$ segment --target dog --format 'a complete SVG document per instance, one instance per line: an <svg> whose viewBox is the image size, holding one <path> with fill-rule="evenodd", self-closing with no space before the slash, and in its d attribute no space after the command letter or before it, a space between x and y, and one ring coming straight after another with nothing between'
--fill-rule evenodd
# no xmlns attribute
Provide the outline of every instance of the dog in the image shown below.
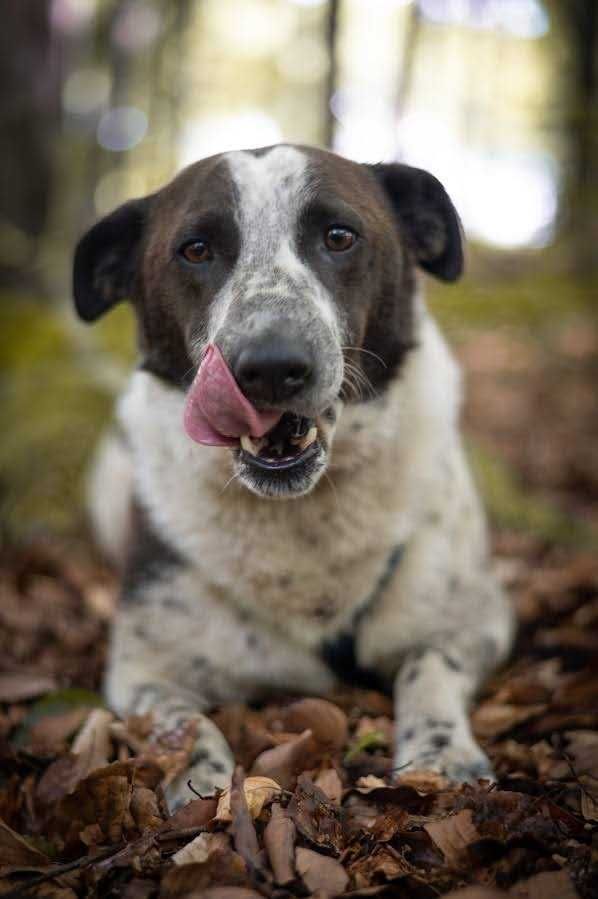
<svg viewBox="0 0 598 899"><path fill-rule="evenodd" d="M95 473L95 518L105 545L128 546L120 605L113 629L106 683L107 702L120 714L152 712L157 734L192 725L196 740L189 767L167 790L172 809L192 798L187 783L203 794L230 783L232 751L206 712L223 702L256 700L272 691L325 695L343 680L392 689L396 711L396 769L427 768L460 782L493 776L489 761L472 736L467 706L482 680L508 653L514 629L509 605L491 571L484 514L470 475L459 436L460 373L423 299L423 271L450 283L463 273L463 242L459 218L443 186L431 173L402 164L358 164L326 151L299 145L278 145L258 150L226 152L195 163L153 195L128 202L90 228L76 247L73 298L80 318L93 322L121 300L132 301L138 328L139 364L117 406L122 435L107 444Z"/></svg>

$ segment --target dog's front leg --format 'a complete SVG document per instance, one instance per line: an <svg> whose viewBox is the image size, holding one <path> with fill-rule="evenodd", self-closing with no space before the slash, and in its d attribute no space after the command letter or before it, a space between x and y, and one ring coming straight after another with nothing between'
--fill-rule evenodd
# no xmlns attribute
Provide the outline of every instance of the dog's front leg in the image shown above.
<svg viewBox="0 0 598 899"><path fill-rule="evenodd" d="M493 778L490 762L474 740L468 718L468 706L478 679L469 671L466 662L459 655L431 647L421 647L408 653L395 680L396 746L395 767L398 774L405 769L430 769L440 772L452 780L472 782L482 777Z"/></svg>
<svg viewBox="0 0 598 899"><path fill-rule="evenodd" d="M190 727L194 735L194 745L189 761L189 767L166 788L166 795L170 810L173 811L195 797L189 785L200 795L213 795L215 788L223 788L230 784L234 763L231 751L224 737L213 721L199 710L197 698L190 697L174 685L153 682L149 680L137 686L134 698L129 707L129 712L133 714L152 714L154 722L153 739L159 740L162 735L172 735L179 729Z"/></svg>
<svg viewBox="0 0 598 899"><path fill-rule="evenodd" d="M187 784L191 782L194 789L202 795L211 795L215 788L229 785L233 767L233 757L227 742L214 723L203 713L217 701L216 692L218 677L201 654L201 638L194 635L193 620L189 619L184 601L176 606L172 594L172 585L155 583L124 596L113 628L105 691L110 706L120 715L152 713L154 728L152 741L187 727L195 733L189 766L166 790L171 811L194 797ZM187 644L183 638L185 628L190 635ZM195 655L189 655L189 643L193 646Z"/></svg>

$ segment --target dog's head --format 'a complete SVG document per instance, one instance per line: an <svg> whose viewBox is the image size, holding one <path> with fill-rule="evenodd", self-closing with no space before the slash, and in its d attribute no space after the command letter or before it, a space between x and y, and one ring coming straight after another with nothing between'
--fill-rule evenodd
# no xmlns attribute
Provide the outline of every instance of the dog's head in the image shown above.
<svg viewBox="0 0 598 899"><path fill-rule="evenodd" d="M459 219L441 183L427 172L401 164L361 165L317 149L282 145L261 150L226 153L195 163L154 195L127 203L99 222L80 240L74 260L74 294L77 311L86 322L95 320L121 299L132 299L138 320L142 367L192 395L198 381L197 372L209 348L218 356L220 368L246 407L271 426L264 435L227 431L237 475L250 490L262 496L296 496L308 493L325 470L336 420L343 402L367 400L385 388L413 343L413 306L416 265L446 281L456 280L462 271L463 257Z"/></svg>

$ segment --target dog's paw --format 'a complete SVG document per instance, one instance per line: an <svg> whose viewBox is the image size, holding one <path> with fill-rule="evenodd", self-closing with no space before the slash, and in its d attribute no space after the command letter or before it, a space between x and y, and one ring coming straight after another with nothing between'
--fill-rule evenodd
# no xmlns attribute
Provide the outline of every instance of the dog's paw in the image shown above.
<svg viewBox="0 0 598 899"><path fill-rule="evenodd" d="M209 797L214 795L217 789L222 790L230 785L233 769L233 763L218 761L206 765L201 763L188 769L166 788L166 797L169 810L173 813L192 800L202 797ZM222 770L215 770L216 767Z"/></svg>
<svg viewBox="0 0 598 899"><path fill-rule="evenodd" d="M470 735L455 735L445 732L436 732L423 739L399 740L395 757L394 769L397 776L406 771L422 769L431 770L443 775L451 781L462 783L474 783L481 779L495 780L495 775L490 761Z"/></svg>
<svg viewBox="0 0 598 899"><path fill-rule="evenodd" d="M224 737L209 719L204 719L188 768L166 788L166 798L171 813L199 796L213 796L215 791L229 786L234 768L234 761L232 753Z"/></svg>

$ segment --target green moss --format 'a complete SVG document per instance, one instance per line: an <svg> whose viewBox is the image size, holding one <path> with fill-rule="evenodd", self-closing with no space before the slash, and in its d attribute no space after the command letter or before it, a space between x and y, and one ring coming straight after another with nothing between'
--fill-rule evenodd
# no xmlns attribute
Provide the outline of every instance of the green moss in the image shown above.
<svg viewBox="0 0 598 899"><path fill-rule="evenodd" d="M24 299L3 296L0 305L0 404L2 411L2 439L0 443L0 496L2 525L9 533L17 538L32 527L44 527L56 532L69 532L80 522L86 465L98 436L111 414L113 399L108 390L98 384L82 364L80 349L75 346L70 332L51 306Z"/></svg>
<svg viewBox="0 0 598 899"><path fill-rule="evenodd" d="M135 351L136 341L134 315L131 307L127 302L117 306L107 315L94 324L94 335L98 349L129 365L133 364L135 357Z"/></svg>
<svg viewBox="0 0 598 899"><path fill-rule="evenodd" d="M30 299L3 294L0 298L0 372L13 373L24 369L28 369L40 359L58 359L69 351L69 340L51 307Z"/></svg>
<svg viewBox="0 0 598 899"><path fill-rule="evenodd" d="M496 327L507 326L532 330L552 328L577 313L587 315L589 311L598 316L598 309L592 303L592 297L598 297L598 286L583 286L570 280L540 276L520 281L495 283L479 283L467 278L455 285L448 286L429 281L428 295L431 308L442 324L451 331L474 327Z"/></svg>

